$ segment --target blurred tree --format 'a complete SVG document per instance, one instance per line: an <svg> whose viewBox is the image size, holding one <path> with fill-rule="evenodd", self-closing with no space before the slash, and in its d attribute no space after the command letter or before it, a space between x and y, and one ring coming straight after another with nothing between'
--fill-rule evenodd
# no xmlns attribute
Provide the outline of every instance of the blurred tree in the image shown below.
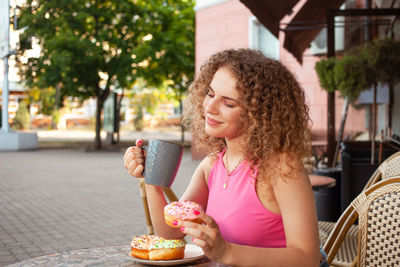
<svg viewBox="0 0 400 267"><path fill-rule="evenodd" d="M137 106L137 113L134 119L133 123L136 131L142 131L144 126L143 117L143 108L139 103Z"/></svg>
<svg viewBox="0 0 400 267"><path fill-rule="evenodd" d="M149 22L154 30L151 34L147 36L150 40L142 45L139 49L137 54L152 54L148 59L148 66L151 71L144 69L139 69L139 73L149 85L162 86L162 91L166 89L172 89L175 99L180 103L180 111L182 114L182 100L185 92L189 84L193 79L195 65L194 64L194 43L195 25L194 0L184 0L180 1L172 0L147 0L147 9L151 9L153 12L149 13ZM182 125L181 143L184 144L184 129ZM150 53L156 49L157 53Z"/></svg>
<svg viewBox="0 0 400 267"><path fill-rule="evenodd" d="M16 113L13 124L13 128L17 130L24 130L29 128L30 124L30 115L27 107L27 103L24 101L20 101L19 103L19 107Z"/></svg>
<svg viewBox="0 0 400 267"><path fill-rule="evenodd" d="M104 102L112 90L131 88L137 77L142 77L154 84L160 84L165 77L177 77L174 83L181 83L178 77L191 77L193 63L194 21L193 0L168 1L122 0L118 1L100 0L41 1L27 0L21 9L20 27L27 27L20 37L21 41L17 57L21 76L30 88L55 88L55 106L61 106L66 96L77 97L82 100L93 96L97 99L95 148L101 148L100 132L101 128L101 114ZM37 40L41 49L40 56L26 59L26 51L31 48L25 45L29 39ZM124 94L122 90L116 115L118 115L121 101ZM191 29L188 34L185 29ZM183 44L190 41L190 45Z"/></svg>
<svg viewBox="0 0 400 267"><path fill-rule="evenodd" d="M28 99L30 103L38 102L42 103L39 112L46 115L52 115L54 109L55 99L55 91L54 87L49 87L39 88L35 86L35 87L29 89Z"/></svg>

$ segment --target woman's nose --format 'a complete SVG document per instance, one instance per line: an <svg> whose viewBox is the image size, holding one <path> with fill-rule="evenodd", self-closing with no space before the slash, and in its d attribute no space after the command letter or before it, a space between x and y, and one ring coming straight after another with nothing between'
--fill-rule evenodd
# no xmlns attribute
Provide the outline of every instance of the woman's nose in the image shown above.
<svg viewBox="0 0 400 267"><path fill-rule="evenodd" d="M216 103L215 99L207 99L209 100L205 102L205 110L207 113L216 114L218 112L217 107L217 101Z"/></svg>

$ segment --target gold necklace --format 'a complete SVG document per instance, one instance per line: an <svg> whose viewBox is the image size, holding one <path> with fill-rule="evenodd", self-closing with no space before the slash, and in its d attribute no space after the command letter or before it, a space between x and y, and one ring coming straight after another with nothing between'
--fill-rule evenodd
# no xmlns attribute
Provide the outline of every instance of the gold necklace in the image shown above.
<svg viewBox="0 0 400 267"><path fill-rule="evenodd" d="M223 188L226 189L228 185L228 182L229 178L232 174L238 167L242 162L243 160L243 158L240 159L234 168L230 172L228 169L229 166L228 155L227 151L225 151L225 160L224 162L226 174L225 181L223 185Z"/></svg>

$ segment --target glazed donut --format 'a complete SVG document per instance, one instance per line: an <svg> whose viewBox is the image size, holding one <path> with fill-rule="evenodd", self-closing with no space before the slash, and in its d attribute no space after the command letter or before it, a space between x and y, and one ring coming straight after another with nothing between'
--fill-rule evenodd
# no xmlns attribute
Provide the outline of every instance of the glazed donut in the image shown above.
<svg viewBox="0 0 400 267"><path fill-rule="evenodd" d="M131 244L131 255L137 258L149 260L169 260L180 259L184 258L185 242L182 240L167 240L163 238L159 237L155 235L137 235L133 237Z"/></svg>
<svg viewBox="0 0 400 267"><path fill-rule="evenodd" d="M200 213L200 212L204 212L203 208L197 203L193 201L189 201L186 200L182 201L178 201L172 202L164 207L164 216L166 224L172 227L173 227L177 228L178 226L171 224L175 220L185 220L190 221L201 224L202 222L201 220L197 218L197 214L193 213L196 211Z"/></svg>

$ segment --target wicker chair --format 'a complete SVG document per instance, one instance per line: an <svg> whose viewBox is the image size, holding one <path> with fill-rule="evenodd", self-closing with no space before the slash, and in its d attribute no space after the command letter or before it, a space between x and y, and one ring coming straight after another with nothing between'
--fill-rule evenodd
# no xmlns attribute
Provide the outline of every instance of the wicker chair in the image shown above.
<svg viewBox="0 0 400 267"><path fill-rule="evenodd" d="M328 255L327 260L328 264L331 264L347 234L349 230L358 217L358 229L359 233L357 255L359 256L352 262L358 266L400 266L400 176L384 179L363 191L359 195L344 212L339 219L325 243L324 248Z"/></svg>
<svg viewBox="0 0 400 267"><path fill-rule="evenodd" d="M146 219L147 229L147 233L150 234L154 234L154 230L153 225L150 214L147 198L147 194L145 185L144 178L140 178L139 181L139 186L141 194L143 207L144 209ZM163 187L163 191L165 195L170 201L170 202L177 201L178 199L174 192L173 192L171 188Z"/></svg>
<svg viewBox="0 0 400 267"><path fill-rule="evenodd" d="M342 266L340 267L354 266L355 264L354 260L357 254L358 244L358 230L356 225L352 225L347 233L346 237L343 241L341 246L337 252L335 258L332 262L332 266ZM368 181L363 190L363 191L367 188L381 180L398 175L400 175L400 151L392 155L383 162L379 166ZM328 237L335 225L335 222L319 221L319 234L320 240L322 245L324 245Z"/></svg>

